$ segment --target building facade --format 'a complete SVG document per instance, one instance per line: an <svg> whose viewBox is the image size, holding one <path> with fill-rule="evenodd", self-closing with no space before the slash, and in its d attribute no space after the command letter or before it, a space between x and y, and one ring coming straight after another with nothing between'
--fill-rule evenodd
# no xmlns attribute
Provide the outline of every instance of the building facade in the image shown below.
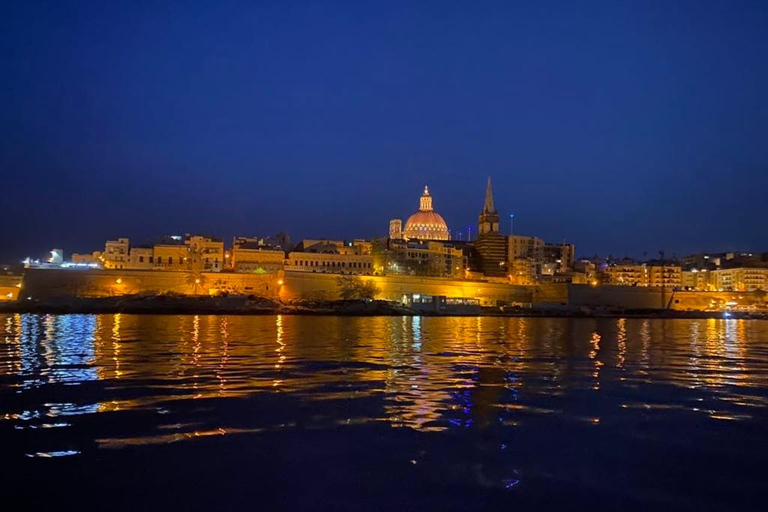
<svg viewBox="0 0 768 512"><path fill-rule="evenodd" d="M755 291L757 290L768 291L768 268L738 267L740 268L720 269L709 272L711 288L718 291Z"/></svg>
<svg viewBox="0 0 768 512"><path fill-rule="evenodd" d="M616 265L604 267L601 272L603 284L618 286L644 286L677 288L682 286L682 272L681 267L672 265L625 264L627 265Z"/></svg>
<svg viewBox="0 0 768 512"><path fill-rule="evenodd" d="M330 273L341 274L371 275L373 272L372 255L366 255L346 254L313 252L290 252L285 262L285 271Z"/></svg>
<svg viewBox="0 0 768 512"><path fill-rule="evenodd" d="M427 241L395 239L388 239L386 243L382 273L387 274L414 275L461 278L465 275L469 263L461 242Z"/></svg>
<svg viewBox="0 0 768 512"><path fill-rule="evenodd" d="M219 272L223 269L225 260L224 253L224 245L222 240L211 237L201 236L193 236L188 234L185 238L185 244L189 249L189 256L196 267L202 267L202 270L208 272Z"/></svg>
<svg viewBox="0 0 768 512"><path fill-rule="evenodd" d="M130 244L128 238L119 238L114 241L107 241L105 245L105 249L101 256L101 263L105 269L119 269L128 268L130 264L130 256L129 252Z"/></svg>
<svg viewBox="0 0 768 512"><path fill-rule="evenodd" d="M508 260L507 237L499 232L499 215L494 206L491 181L489 176L487 184L484 206L482 211L478 218L478 238L473 244L478 256L478 270L488 277L505 277L509 276Z"/></svg>
<svg viewBox="0 0 768 512"><path fill-rule="evenodd" d="M271 250L257 244L243 243L234 246L231 253L232 267L235 272L252 273L274 273L284 270L285 264L285 253L281 250Z"/></svg>

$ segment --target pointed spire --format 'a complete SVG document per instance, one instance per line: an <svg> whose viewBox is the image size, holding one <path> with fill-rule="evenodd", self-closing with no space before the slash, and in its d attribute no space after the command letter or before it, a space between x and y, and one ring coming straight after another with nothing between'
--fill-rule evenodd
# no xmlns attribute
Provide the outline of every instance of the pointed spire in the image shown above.
<svg viewBox="0 0 768 512"><path fill-rule="evenodd" d="M492 190L491 179L489 175L487 183L487 187L485 201L483 212L486 213L497 213L494 206Z"/></svg>

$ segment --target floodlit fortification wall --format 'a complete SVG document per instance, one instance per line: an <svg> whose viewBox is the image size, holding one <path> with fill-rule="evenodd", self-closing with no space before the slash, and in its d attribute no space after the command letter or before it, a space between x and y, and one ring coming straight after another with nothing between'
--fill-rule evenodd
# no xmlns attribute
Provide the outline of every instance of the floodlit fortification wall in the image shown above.
<svg viewBox="0 0 768 512"><path fill-rule="evenodd" d="M662 288L623 286L604 286L574 285L570 284L568 288L568 305L579 307L610 307L630 309L664 309L672 293L671 289L665 289L662 297Z"/></svg>
<svg viewBox="0 0 768 512"><path fill-rule="evenodd" d="M568 285L568 305L579 307L615 307L629 309L653 309L698 310L723 309L727 306L732 307L747 307L763 303L764 295L759 292L720 292L698 291L676 291L669 288L663 289L659 287L605 286L594 287L587 285Z"/></svg>
<svg viewBox="0 0 768 512"><path fill-rule="evenodd" d="M21 276L13 275L0 275L0 302L17 300L20 290L19 284L22 282Z"/></svg>
<svg viewBox="0 0 768 512"><path fill-rule="evenodd" d="M200 273L153 270L100 270L40 269L31 268L26 270L21 294L22 298L29 297L36 299L55 297L102 297L146 293L176 293L194 295L206 295L220 291L273 298L277 298L283 273L267 274L223 273Z"/></svg>
<svg viewBox="0 0 768 512"><path fill-rule="evenodd" d="M761 292L723 292L701 291L675 291L670 304L670 308L676 310L696 310L723 309L724 307L739 308L756 306L761 307L765 307L765 300L766 294Z"/></svg>
<svg viewBox="0 0 768 512"><path fill-rule="evenodd" d="M548 283L533 286L529 286L532 291L532 301L534 305L568 305L569 295L568 284L564 283Z"/></svg>
<svg viewBox="0 0 768 512"><path fill-rule="evenodd" d="M361 279L374 281L380 289L377 299L400 301L405 294L417 294L463 298L479 298L483 305L495 305L499 302L506 303L531 303L532 293L529 287L506 284L414 276L360 276ZM283 300L302 299L311 299L334 300L339 298L337 282L339 275L329 274L286 271L280 296Z"/></svg>

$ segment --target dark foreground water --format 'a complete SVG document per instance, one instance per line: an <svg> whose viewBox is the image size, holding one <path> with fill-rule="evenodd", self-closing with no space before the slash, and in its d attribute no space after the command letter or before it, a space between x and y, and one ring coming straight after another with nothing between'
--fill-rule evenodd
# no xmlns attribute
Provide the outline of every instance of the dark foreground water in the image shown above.
<svg viewBox="0 0 768 512"><path fill-rule="evenodd" d="M4 510L99 510L443 510L765 510L768 469L768 322L735 320L678 320L177 316L117 315L0 315L0 452Z"/></svg>

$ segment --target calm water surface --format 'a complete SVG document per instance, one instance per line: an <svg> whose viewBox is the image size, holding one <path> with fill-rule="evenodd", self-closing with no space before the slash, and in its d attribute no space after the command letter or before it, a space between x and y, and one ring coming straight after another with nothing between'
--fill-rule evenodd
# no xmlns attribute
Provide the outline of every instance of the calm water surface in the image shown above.
<svg viewBox="0 0 768 512"><path fill-rule="evenodd" d="M240 316L0 315L0 454L6 470L4 500L14 510L56 508L131 510L443 510L764 510L768 455L768 322L736 320L670 320Z"/></svg>

